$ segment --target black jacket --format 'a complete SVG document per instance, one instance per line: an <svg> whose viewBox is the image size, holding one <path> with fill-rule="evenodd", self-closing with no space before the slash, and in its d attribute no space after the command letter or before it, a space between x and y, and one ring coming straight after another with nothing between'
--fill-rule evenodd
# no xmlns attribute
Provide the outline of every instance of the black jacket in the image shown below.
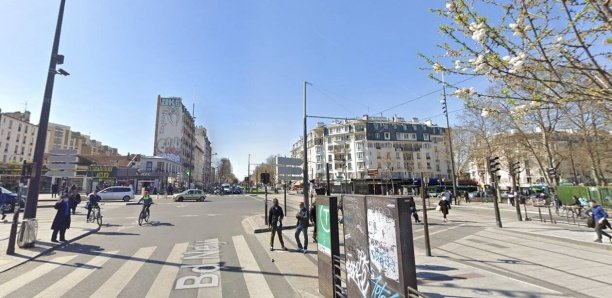
<svg viewBox="0 0 612 298"><path fill-rule="evenodd" d="M270 225L276 226L278 221L279 221L280 219L281 223L284 217L284 213L282 207L278 206L272 206L269 211L268 222L269 226Z"/></svg>
<svg viewBox="0 0 612 298"><path fill-rule="evenodd" d="M304 227L308 227L309 219L308 213L308 209L305 207L299 211L299 212L297 216L297 221L296 225L299 226Z"/></svg>
<svg viewBox="0 0 612 298"><path fill-rule="evenodd" d="M71 224L70 207L68 202L68 204L63 200L56 203L54 207L57 211L54 220L52 224L51 229L56 230L65 229L69 229Z"/></svg>

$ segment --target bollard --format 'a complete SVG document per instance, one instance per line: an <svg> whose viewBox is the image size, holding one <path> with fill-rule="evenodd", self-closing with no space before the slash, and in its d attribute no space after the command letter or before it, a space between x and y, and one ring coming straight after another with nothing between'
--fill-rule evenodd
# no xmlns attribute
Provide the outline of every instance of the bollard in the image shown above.
<svg viewBox="0 0 612 298"><path fill-rule="evenodd" d="M552 213L550 205L548 205L549 216L550 218L550 222L556 224L556 220L553 219Z"/></svg>
<svg viewBox="0 0 612 298"><path fill-rule="evenodd" d="M572 217L574 225L576 225L575 213L573 211L572 213Z"/></svg>
<svg viewBox="0 0 612 298"><path fill-rule="evenodd" d="M525 213L525 220L527 221L529 221L532 220L528 217L528 213L526 208L526 204L523 204Z"/></svg>
<svg viewBox="0 0 612 298"><path fill-rule="evenodd" d="M538 206L538 210L540 221L541 222L545 222L545 220L543 221L541 210L540 206Z"/></svg>

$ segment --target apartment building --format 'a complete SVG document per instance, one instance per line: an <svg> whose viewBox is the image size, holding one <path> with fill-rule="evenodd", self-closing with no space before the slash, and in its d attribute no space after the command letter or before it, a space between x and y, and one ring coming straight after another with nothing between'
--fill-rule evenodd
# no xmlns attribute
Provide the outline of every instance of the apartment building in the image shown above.
<svg viewBox="0 0 612 298"><path fill-rule="evenodd" d="M103 144L99 141L93 139L88 135L83 134L77 131L73 131L70 126L53 123L48 123L47 136L45 148L45 153L49 153L51 149L76 149L78 155L97 155L114 156L118 155L118 149Z"/></svg>
<svg viewBox="0 0 612 298"><path fill-rule="evenodd" d="M326 178L326 164L330 164L330 175L333 180L341 181L372 180L390 179L395 180L410 180L423 174L427 177L446 179L450 180L451 167L447 139L446 129L428 121L421 123L414 117L411 122L399 117L388 118L384 117L373 117L365 115L362 119L341 121L328 124L320 123L308 133L307 146L309 159L308 166L310 179L322 181ZM292 158L303 158L303 138L292 146L291 154Z"/></svg>
<svg viewBox="0 0 612 298"><path fill-rule="evenodd" d="M30 123L30 111L21 112L3 113L0 112L0 161L3 163L20 163L24 161L31 162L33 157L37 134L38 126Z"/></svg>
<svg viewBox="0 0 612 298"><path fill-rule="evenodd" d="M212 159L212 150L211 143L208 137L207 130L204 126L197 126L196 129L196 142L201 148L202 153L201 162L201 180L204 185L208 185L214 182L212 178L212 169L211 165Z"/></svg>

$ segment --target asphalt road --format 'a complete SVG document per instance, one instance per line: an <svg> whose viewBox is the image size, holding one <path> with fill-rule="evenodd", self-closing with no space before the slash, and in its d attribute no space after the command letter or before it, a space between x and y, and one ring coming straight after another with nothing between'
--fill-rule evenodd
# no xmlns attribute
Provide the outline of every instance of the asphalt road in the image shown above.
<svg viewBox="0 0 612 298"><path fill-rule="evenodd" d="M100 231L73 243L67 244L49 254L4 273L0 277L0 297L111 297L119 296L126 297L239 297L258 296L250 293L245 281L245 274L256 274L264 277L256 287L262 289L269 289L275 296L290 297L295 295L254 235L246 235L241 223L244 218L262 212L263 207L260 201L248 196L209 196L205 202L182 202L160 201L151 207L150 223L139 227L137 218L142 206L118 202L108 203L122 205L107 212L102 205L104 224ZM73 216L73 220L84 220L83 209L79 208L81 215ZM243 270L245 262L257 272Z"/></svg>

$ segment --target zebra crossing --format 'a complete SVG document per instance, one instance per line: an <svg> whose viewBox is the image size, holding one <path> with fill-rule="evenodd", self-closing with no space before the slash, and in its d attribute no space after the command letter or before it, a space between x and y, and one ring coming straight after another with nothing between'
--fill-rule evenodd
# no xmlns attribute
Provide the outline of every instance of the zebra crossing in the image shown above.
<svg viewBox="0 0 612 298"><path fill-rule="evenodd" d="M130 287L138 287L145 290L138 296L147 297L223 297L223 288L226 284L233 287L239 286L245 288L245 296L256 297L275 297L245 236L238 235L232 237L226 242L222 242L215 238L198 241L177 243L164 246L153 246L141 247L129 255L121 251L90 251L83 253L66 253L55 257L46 257L30 262L15 276L9 277L11 271L0 274L0 297L120 297L134 292ZM227 265L241 274L243 281L237 283L236 279L224 281L224 270ZM237 255L238 261L228 261L226 257L229 253ZM146 275L146 285L141 281Z"/></svg>

